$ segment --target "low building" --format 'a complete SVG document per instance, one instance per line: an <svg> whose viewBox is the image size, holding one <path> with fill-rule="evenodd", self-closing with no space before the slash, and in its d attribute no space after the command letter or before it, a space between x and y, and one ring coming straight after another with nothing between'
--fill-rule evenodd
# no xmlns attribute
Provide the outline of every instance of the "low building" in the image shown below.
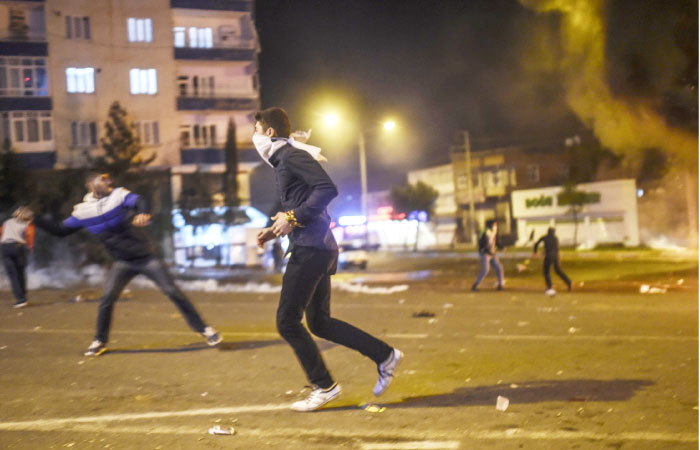
<svg viewBox="0 0 700 450"><path fill-rule="evenodd" d="M529 245L546 233L548 227L555 227L561 244L591 248L601 244L622 244L626 246L639 246L639 233L636 184L634 179L616 180L579 184L576 189L587 193L586 202L575 216L571 205L566 203L562 195L563 188L559 186L513 191L511 195L513 214L517 224L517 245Z"/></svg>

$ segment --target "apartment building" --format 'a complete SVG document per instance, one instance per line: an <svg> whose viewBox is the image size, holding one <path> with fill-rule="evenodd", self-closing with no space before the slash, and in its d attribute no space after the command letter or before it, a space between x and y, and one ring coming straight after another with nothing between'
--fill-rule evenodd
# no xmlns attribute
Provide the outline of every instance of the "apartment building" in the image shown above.
<svg viewBox="0 0 700 450"><path fill-rule="evenodd" d="M84 165L86 152L97 153L110 104L118 100L128 114L145 150L156 155L150 169L170 169L174 200L179 194L183 178L192 173L219 174L225 171L224 145L229 120L235 123L239 158L239 182L243 203L249 199L247 175L257 163L251 141L254 127L253 113L260 108L257 69L258 42L253 22L253 0L38 0L0 1L0 140L8 139L27 167L34 169L59 169Z"/></svg>

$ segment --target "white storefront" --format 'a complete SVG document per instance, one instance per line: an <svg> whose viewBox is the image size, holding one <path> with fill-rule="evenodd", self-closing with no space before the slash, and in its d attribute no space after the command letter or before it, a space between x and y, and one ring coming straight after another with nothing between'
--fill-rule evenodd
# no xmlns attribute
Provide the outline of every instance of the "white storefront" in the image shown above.
<svg viewBox="0 0 700 450"><path fill-rule="evenodd" d="M611 244L620 243L626 246L639 246L639 231L637 209L636 185L633 179L618 180L579 184L576 189L589 193L589 202L583 206L575 222L570 205L561 205L558 197L564 188L560 186L526 190L513 191L511 195L513 216L517 220L518 240L517 245L528 245L546 233L548 227L555 226L561 245L573 245L575 232L577 244L585 248L592 248L599 244Z"/></svg>

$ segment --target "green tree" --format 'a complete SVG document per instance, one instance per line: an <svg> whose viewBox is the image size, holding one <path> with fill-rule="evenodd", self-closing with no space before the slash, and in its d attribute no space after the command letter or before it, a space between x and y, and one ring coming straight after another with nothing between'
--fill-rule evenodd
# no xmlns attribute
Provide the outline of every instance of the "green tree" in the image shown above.
<svg viewBox="0 0 700 450"><path fill-rule="evenodd" d="M435 202L439 194L434 188L420 181L413 185L412 184L392 186L390 193L390 200L395 211L399 213L409 214L415 211L425 211L428 215L428 217L432 216L434 212ZM417 251L419 235L419 223L417 220L416 225L416 235L414 245L414 251Z"/></svg>
<svg viewBox="0 0 700 450"><path fill-rule="evenodd" d="M155 154L146 155L139 141L134 129L133 124L129 122L126 110L122 108L118 101L114 101L110 107L107 120L104 125L105 129L105 136L99 140L104 153L97 156L86 153L87 159L93 169L108 172L118 182L126 182L128 178L139 178L133 172L143 168L155 159Z"/></svg>
<svg viewBox="0 0 700 450"><path fill-rule="evenodd" d="M9 213L12 208L26 201L30 194L28 188L28 174L22 165L17 154L12 150L10 141L7 138L2 144L2 148L0 151L0 211Z"/></svg>
<svg viewBox="0 0 700 450"><path fill-rule="evenodd" d="M590 193L579 189L575 183L567 183L557 196L557 204L560 206L569 206L568 212L572 215L574 223L574 240L573 247L577 247L577 236L579 217L586 204L595 203L600 201L600 195L597 193Z"/></svg>
<svg viewBox="0 0 700 450"><path fill-rule="evenodd" d="M224 182L223 185L225 204L231 207L239 205L238 189L239 190L237 177L238 171L238 154L236 138L236 128L235 123L231 117L228 123L225 147L224 146L225 164Z"/></svg>

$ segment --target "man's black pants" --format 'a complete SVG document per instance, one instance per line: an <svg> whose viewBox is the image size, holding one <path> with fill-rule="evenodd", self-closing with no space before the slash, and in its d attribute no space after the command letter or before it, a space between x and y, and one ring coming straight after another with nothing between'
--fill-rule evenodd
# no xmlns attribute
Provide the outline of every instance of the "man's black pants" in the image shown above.
<svg viewBox="0 0 700 450"><path fill-rule="evenodd" d="M560 266L559 258L545 257L544 262L543 268L544 276L548 290L552 288L552 283L550 274L550 270L552 266L559 277L566 283L568 288L571 284L571 281L567 276L562 270Z"/></svg>
<svg viewBox="0 0 700 450"><path fill-rule="evenodd" d="M318 347L301 322L305 312L308 327L313 334L322 338L355 350L368 357L378 364L384 361L390 356L392 348L384 342L345 322L330 317L330 307L331 287L330 276L334 274L337 266L338 252L334 250L328 250L297 246L293 250L284 275L280 300L277 315L277 327L280 334L292 347L308 378L312 384L322 388L331 387L334 382L325 365Z"/></svg>
<svg viewBox="0 0 700 450"><path fill-rule="evenodd" d="M3 264L11 284L12 291L17 303L23 303L26 299L26 277L27 255L27 249L25 245L14 242L4 243L0 246L2 253Z"/></svg>
<svg viewBox="0 0 700 450"><path fill-rule="evenodd" d="M176 286L172 277L162 261L157 258L152 258L143 262L137 263L122 261L116 261L109 273L105 286L105 290L100 301L95 339L105 343L108 341L113 309L115 302L126 285L137 275L141 274L152 280L161 290L177 307L192 329L201 334L205 328L205 324L193 305L181 290Z"/></svg>

